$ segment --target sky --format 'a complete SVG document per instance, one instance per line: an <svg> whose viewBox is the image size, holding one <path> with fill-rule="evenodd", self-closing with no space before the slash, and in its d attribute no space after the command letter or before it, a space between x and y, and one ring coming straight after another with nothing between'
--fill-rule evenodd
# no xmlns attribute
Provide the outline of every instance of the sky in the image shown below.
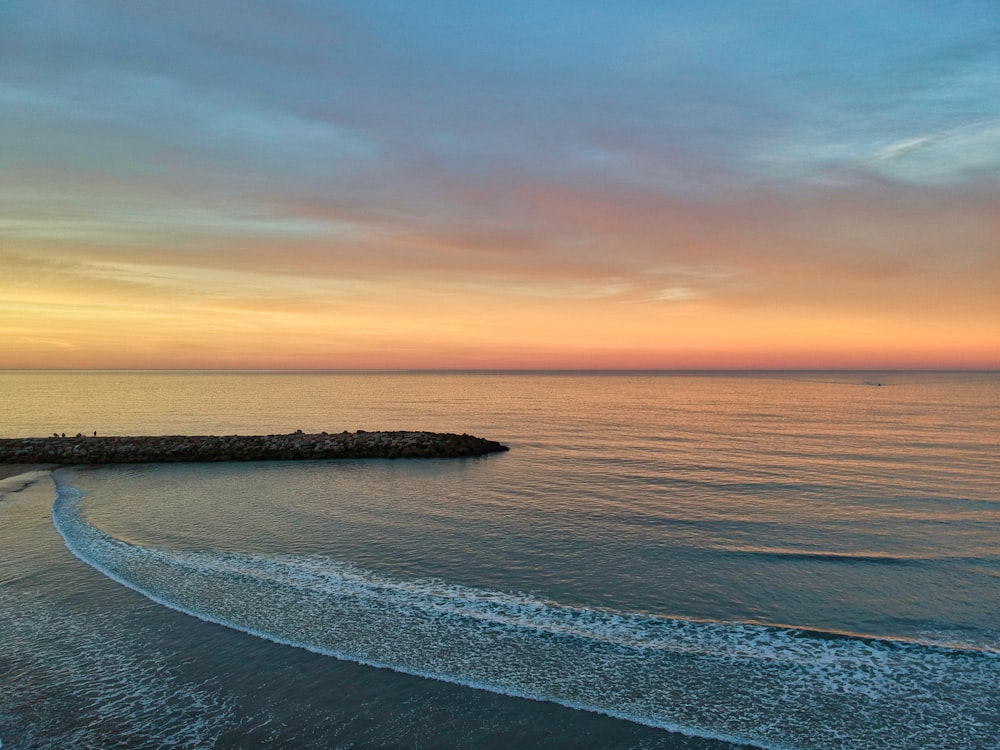
<svg viewBox="0 0 1000 750"><path fill-rule="evenodd" d="M1000 4L995 0L755 0L531 0L281 0L0 0L0 368L807 369L1000 369Z"/></svg>

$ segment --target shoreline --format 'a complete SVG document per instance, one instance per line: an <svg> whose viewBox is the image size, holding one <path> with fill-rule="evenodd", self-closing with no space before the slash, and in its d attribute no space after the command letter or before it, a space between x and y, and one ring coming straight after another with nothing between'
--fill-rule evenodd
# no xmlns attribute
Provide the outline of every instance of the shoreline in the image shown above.
<svg viewBox="0 0 1000 750"><path fill-rule="evenodd" d="M387 431L371 432L359 430L355 432L305 434L300 431L284 435L174 436L91 436L0 439L0 466L22 466L21 474L40 464L49 469L53 465L182 462L332 459L353 458L454 458L479 456L510 450L498 442L465 434L441 433L422 431Z"/></svg>
<svg viewBox="0 0 1000 750"><path fill-rule="evenodd" d="M0 481L23 474L39 471L50 471L59 467L59 464L47 463L0 463Z"/></svg>

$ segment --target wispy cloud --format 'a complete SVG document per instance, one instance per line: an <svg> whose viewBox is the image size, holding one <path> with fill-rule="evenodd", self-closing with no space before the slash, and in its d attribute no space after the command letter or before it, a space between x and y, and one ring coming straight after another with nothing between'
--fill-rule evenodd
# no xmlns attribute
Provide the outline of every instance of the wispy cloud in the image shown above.
<svg viewBox="0 0 1000 750"><path fill-rule="evenodd" d="M969 330L1000 352L997 294L1000 227L1000 11L992 1L964 0L944 6L907 0L878 3L505 3L474 8L458 0L431 3L232 0L161 3L13 0L5 5L0 76L0 252L0 333L16 331L22 345L0 365L34 361L30 342L74 342L74 364L139 351L144 361L263 362L252 334L269 339L275 361L322 363L323 352L307 356L311 339L333 360L390 364L394 350L407 363L500 363L506 351L522 365L556 350L564 362L612 361L616 353L664 365L710 350L749 358L753 351L803 352L826 335L840 353L856 340L896 336L914 351L935 336L965 341ZM121 340L99 329L117 316L131 333Z"/></svg>

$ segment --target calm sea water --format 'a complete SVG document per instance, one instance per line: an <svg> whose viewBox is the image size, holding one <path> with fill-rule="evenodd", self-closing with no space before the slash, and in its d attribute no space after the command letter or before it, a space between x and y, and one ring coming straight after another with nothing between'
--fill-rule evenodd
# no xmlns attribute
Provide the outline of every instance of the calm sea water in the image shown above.
<svg viewBox="0 0 1000 750"><path fill-rule="evenodd" d="M150 465L61 469L0 481L0 739L7 748L122 747L332 747L911 748L1000 749L1000 376L993 374L814 373L649 374L0 372L0 431L5 436L67 434L216 434L401 429L467 432L506 442L512 451L479 459Z"/></svg>

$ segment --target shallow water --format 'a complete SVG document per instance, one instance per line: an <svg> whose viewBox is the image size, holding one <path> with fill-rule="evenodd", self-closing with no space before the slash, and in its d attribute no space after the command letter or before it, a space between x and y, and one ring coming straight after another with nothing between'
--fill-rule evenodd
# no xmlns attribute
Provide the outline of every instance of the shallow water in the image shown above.
<svg viewBox="0 0 1000 750"><path fill-rule="evenodd" d="M64 470L0 501L0 522L6 532L0 612L17 643L1 647L0 704L0 736L7 747L83 745L121 736L123 745L231 746L678 747L1000 748L1000 617L1000 497L997 490L1000 381L995 375L804 373L722 375L1 373L0 394L16 392L41 419L14 424L11 436L50 433L61 402L64 430L127 434L424 429L472 432L510 444L511 453L460 461L374 461L136 466Z"/></svg>

